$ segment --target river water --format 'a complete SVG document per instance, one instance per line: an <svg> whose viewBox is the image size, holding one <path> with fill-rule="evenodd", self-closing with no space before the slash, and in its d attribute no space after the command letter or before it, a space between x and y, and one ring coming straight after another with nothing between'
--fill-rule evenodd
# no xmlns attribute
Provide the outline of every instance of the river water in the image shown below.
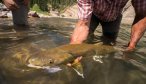
<svg viewBox="0 0 146 84"><path fill-rule="evenodd" d="M84 74L84 79L80 76L70 67L65 66L61 66L62 70L54 73L50 73L46 70L40 70L30 69L26 67L15 67L14 65L19 65L19 61L18 63L13 63L12 55L12 54L17 53L14 49L18 49L21 47L27 47L29 48L27 49L31 51L28 46L39 46L40 49L49 49L65 44L69 43L69 39L71 32L72 32L75 25L76 20L72 19L62 18L30 18L29 21L30 25L30 29L28 30L23 30L15 31L13 25L12 27L12 23L11 19L0 19L0 67L0 84L145 84L146 82L146 46L145 48L146 42L146 33L140 41L137 46L137 48L134 52L128 53L119 52L112 54L107 54L106 58L102 59L103 63L96 61L94 61L92 57L87 57L83 58L81 62L83 66ZM123 46L127 44L129 40L130 34L130 25L126 25L122 24L121 27L117 41L117 43L116 47L123 49ZM96 34L97 36L101 36L101 29L97 27ZM4 58L8 58L4 60L3 61ZM34 52L31 53L35 53L35 50Z"/></svg>

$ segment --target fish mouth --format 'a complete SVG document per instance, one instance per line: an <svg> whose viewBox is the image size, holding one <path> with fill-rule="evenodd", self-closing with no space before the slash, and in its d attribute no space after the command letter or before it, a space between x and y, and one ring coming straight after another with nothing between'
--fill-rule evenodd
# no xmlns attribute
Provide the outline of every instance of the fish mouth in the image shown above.
<svg viewBox="0 0 146 84"><path fill-rule="evenodd" d="M26 65L31 68L42 69L47 69L51 67L49 66L41 66L30 64Z"/></svg>
<svg viewBox="0 0 146 84"><path fill-rule="evenodd" d="M52 67L48 66L38 66L30 64L27 65L27 66L32 68L41 69L47 70L48 73L54 73L58 72L62 70L60 67L56 66Z"/></svg>

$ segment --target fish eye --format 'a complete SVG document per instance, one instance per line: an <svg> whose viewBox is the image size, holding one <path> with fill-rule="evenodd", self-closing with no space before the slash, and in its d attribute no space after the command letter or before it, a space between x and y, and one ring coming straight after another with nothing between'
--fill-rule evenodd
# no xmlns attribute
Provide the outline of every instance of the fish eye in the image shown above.
<svg viewBox="0 0 146 84"><path fill-rule="evenodd" d="M51 64L54 63L53 59L49 59L49 63Z"/></svg>

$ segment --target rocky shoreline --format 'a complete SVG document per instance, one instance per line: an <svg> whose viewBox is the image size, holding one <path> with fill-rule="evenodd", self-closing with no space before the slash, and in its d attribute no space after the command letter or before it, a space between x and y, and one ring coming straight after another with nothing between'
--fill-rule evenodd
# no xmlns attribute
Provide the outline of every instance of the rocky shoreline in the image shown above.
<svg viewBox="0 0 146 84"><path fill-rule="evenodd" d="M68 7L63 11L65 12L60 13L56 11L49 11L49 13L47 14L38 13L37 11L30 11L28 14L29 19L31 17L39 18L44 17L46 18L53 17L67 18L78 19L77 12L78 12L77 8L77 4L74 5L70 7ZM133 21L135 15L134 10L130 2L130 0L125 7L123 11L123 15L122 22L124 24L130 24L131 25ZM0 4L0 18L11 18L12 16L11 11L6 8L3 4Z"/></svg>

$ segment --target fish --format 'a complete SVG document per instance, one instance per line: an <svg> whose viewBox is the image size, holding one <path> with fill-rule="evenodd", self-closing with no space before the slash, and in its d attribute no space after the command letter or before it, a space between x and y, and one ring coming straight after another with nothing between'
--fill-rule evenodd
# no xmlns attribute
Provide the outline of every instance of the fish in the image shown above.
<svg viewBox="0 0 146 84"><path fill-rule="evenodd" d="M44 50L41 55L38 55L30 57L28 61L29 63L29 64L37 66L56 66L62 64L66 64L70 62L71 62L78 57L83 56L83 57L87 56L96 55L94 54L101 55L102 55L115 52L116 50L113 46L109 45L97 44L92 45L94 44L66 44L68 45L63 45L58 47L47 50Z"/></svg>
<svg viewBox="0 0 146 84"><path fill-rule="evenodd" d="M46 68L51 67L62 65L67 65L68 63L72 63L72 67L77 73L78 71L80 75L83 75L83 71L82 67L83 68L81 63L74 60L77 58L81 56L83 57L92 56L99 56L101 57L103 55L113 53L117 51L113 46L109 45L105 45L101 43L92 44L88 44L82 43L84 44L68 44L53 48L48 50L44 50L41 55L39 55L33 56L28 59L28 66L31 67L39 67L39 68L43 67L41 68L48 67Z"/></svg>
<svg viewBox="0 0 146 84"><path fill-rule="evenodd" d="M84 59L84 57L93 56L93 60L95 60L101 63L102 63L102 59L101 61L103 55L112 53L117 51L117 49L115 49L115 47L108 45L103 45L102 43L88 44L82 43L84 44L67 44L56 47L48 48L50 49L46 48L40 47L34 44L24 43L25 44L21 44L14 47L8 51L4 52L6 53L0 60L1 67L7 71L15 74L16 73L21 72L18 74L23 75L25 70L25 73L32 73L32 72L44 69L51 73L54 73L59 71L62 70L59 66L64 65L68 65L66 64L71 63L71 68L73 68L78 74L79 75L83 77L83 66L81 62L82 61L76 61L76 59L82 56ZM23 71L21 71L22 69Z"/></svg>

